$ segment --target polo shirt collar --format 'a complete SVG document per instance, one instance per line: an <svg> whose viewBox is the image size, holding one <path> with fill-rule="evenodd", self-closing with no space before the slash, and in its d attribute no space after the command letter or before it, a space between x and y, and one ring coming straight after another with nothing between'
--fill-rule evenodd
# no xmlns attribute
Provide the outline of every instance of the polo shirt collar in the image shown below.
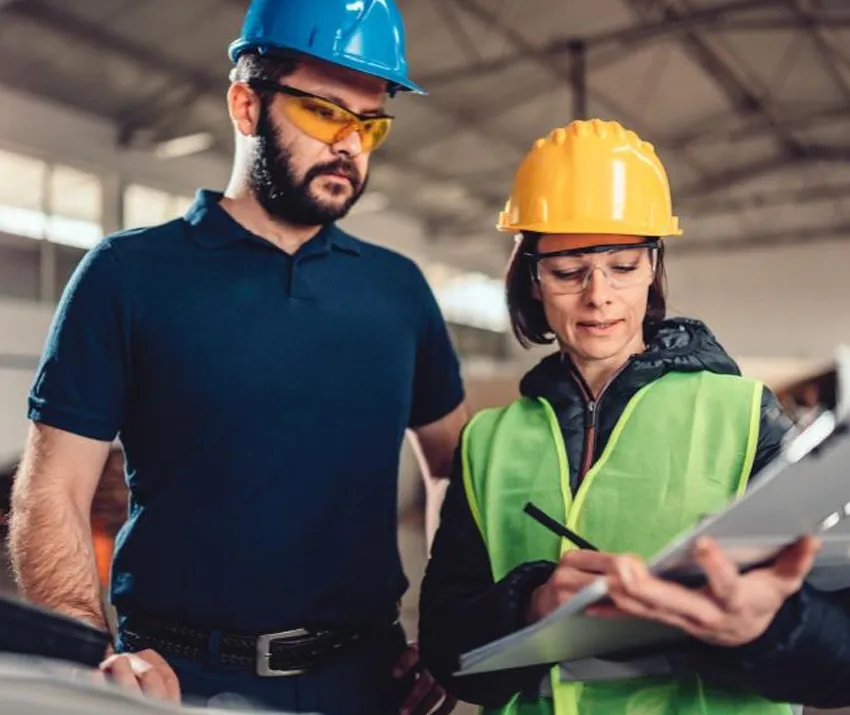
<svg viewBox="0 0 850 715"><path fill-rule="evenodd" d="M199 246L205 248L220 248L234 245L242 241L253 241L262 240L233 219L220 205L223 193L202 189L196 192L195 199L183 218L189 226L193 241ZM361 254L359 243L332 223L324 226L316 236L308 242L320 250L332 247L356 256Z"/></svg>

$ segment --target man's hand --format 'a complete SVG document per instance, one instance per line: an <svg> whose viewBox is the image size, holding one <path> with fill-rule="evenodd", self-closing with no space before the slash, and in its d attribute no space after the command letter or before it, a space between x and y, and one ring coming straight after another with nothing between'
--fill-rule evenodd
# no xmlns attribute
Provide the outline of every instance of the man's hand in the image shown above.
<svg viewBox="0 0 850 715"><path fill-rule="evenodd" d="M540 620L570 599L578 592L602 576L615 576L619 558L612 554L587 550L570 550L563 555L549 580L537 588L532 595L526 616L528 622L533 623Z"/></svg>
<svg viewBox="0 0 850 715"><path fill-rule="evenodd" d="M457 701L446 693L436 682L431 674L421 667L418 648L417 644L409 644L407 648L396 663L393 670L393 676L399 680L415 672L415 679L412 687L405 701L401 706L400 715L447 715L456 707Z"/></svg>
<svg viewBox="0 0 850 715"><path fill-rule="evenodd" d="M713 540L705 538L698 543L694 558L706 575L707 585L700 589L690 589L651 575L641 559L626 555L617 557L616 575L609 576L610 590L609 596L614 605L598 605L587 609L588 615L607 617L631 616L659 622L679 628L694 637L712 644L731 647L738 646L754 641L765 632L786 599L799 590L812 566L820 543L812 537L805 537L782 551L771 566L740 574L735 565Z"/></svg>
<svg viewBox="0 0 850 715"><path fill-rule="evenodd" d="M108 679L131 691L155 698L179 704L182 700L178 678L168 663L155 651L148 649L137 653L117 654L110 655L100 664L100 669Z"/></svg>

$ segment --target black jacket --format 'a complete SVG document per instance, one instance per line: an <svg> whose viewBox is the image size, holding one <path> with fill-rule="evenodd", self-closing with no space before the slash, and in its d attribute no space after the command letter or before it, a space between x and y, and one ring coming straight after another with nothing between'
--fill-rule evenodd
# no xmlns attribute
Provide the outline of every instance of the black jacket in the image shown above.
<svg viewBox="0 0 850 715"><path fill-rule="evenodd" d="M526 692L534 699L546 666L474 676L452 678L461 653L523 628L526 604L533 590L548 579L555 565L549 562L531 562L518 567L497 583L493 582L487 552L466 500L458 452L421 592L419 638L423 661L443 686L459 699L491 707L503 706L517 692ZM775 700L830 707L850 704L850 591L826 595L807 586L787 601L762 638L739 648L715 647L693 640L668 653L678 668L696 670L704 678L736 688L743 688ZM594 403L588 399L589 391L569 362L556 353L542 361L521 380L522 395L547 398L557 413L567 448L571 486L574 493L582 475L602 452L628 401L640 388L671 371L707 371L740 375L738 368L700 321L674 318L649 329L647 351L632 358ZM791 425L771 392L765 388L754 474L776 455L782 438Z"/></svg>

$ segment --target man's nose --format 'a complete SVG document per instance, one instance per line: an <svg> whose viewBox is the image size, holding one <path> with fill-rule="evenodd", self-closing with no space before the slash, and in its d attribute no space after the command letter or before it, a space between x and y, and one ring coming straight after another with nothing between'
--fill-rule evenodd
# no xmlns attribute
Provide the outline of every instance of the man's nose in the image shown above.
<svg viewBox="0 0 850 715"><path fill-rule="evenodd" d="M334 152L340 154L344 154L352 158L359 156L363 150L362 141L359 132L355 131L350 132L344 137L333 145Z"/></svg>

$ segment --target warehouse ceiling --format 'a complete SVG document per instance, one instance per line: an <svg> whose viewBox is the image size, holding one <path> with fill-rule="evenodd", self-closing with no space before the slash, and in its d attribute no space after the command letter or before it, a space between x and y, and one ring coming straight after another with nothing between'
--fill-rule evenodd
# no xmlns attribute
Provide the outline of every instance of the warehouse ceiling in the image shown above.
<svg viewBox="0 0 850 715"><path fill-rule="evenodd" d="M535 138L578 116L617 119L654 144L668 169L686 237L675 242L675 252L734 250L782 243L850 239L850 2L842 0L408 0L401 2L408 33L408 58L413 78L429 91L429 97L400 97L391 102L397 120L391 138L374 159L370 188L373 200L425 221L430 239L472 257L493 247L495 219L507 196L514 169ZM212 152L230 154L232 138L224 101L229 67L224 50L237 33L248 0L0 0L0 82L114 121L117 144L134 148L199 133L212 135Z"/></svg>

